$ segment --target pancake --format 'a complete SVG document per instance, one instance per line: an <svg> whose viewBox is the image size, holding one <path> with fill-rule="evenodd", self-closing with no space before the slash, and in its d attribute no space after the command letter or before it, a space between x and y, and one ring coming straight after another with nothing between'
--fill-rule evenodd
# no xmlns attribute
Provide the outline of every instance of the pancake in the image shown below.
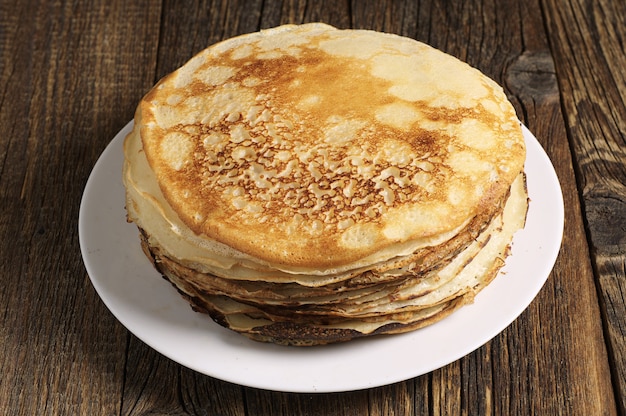
<svg viewBox="0 0 626 416"><path fill-rule="evenodd" d="M284 26L233 38L207 48L160 82L140 101L135 114L135 126L124 142L124 180L128 219L139 227L143 250L157 268L198 311L208 313L215 321L253 339L291 345L317 345L372 335L405 332L433 323L469 301L496 276L506 259L514 233L523 227L528 203L524 176L525 144L515 112L501 88L482 73L453 57L415 40L367 30L339 30L322 23Z"/></svg>
<svg viewBox="0 0 626 416"><path fill-rule="evenodd" d="M512 236L524 224L527 201L524 176L520 175L513 184L512 193L503 211L473 245L480 250L476 253L471 247L461 253L443 269L426 276L408 278L399 286L375 287L371 294L375 299L351 298L349 289L334 296L314 297L299 302L290 296L286 302L276 302L274 297L264 298L261 290L253 291L242 297L241 292L232 288L217 290L210 285L211 276L187 270L183 272L180 265L147 249L160 272L177 287L197 311L208 313L220 324L256 340L270 341L278 344L304 346L317 345L374 335L391 334L411 331L438 321L463 305L472 302L476 294L490 283L504 263Z"/></svg>
<svg viewBox="0 0 626 416"><path fill-rule="evenodd" d="M388 248L381 253L376 254L377 259L385 259L372 263L365 263L364 258L358 263L339 268L313 269L301 267L297 268L270 264L208 238L204 235L196 235L183 223L166 201L145 157L137 128L125 140L125 153L126 159L124 177L129 203L127 209L130 218L141 228L150 229L151 244L159 246L188 267L219 276L234 279L270 281L283 283L292 281L305 286L324 286L353 278L352 286L356 285L354 276L363 281L362 272L367 271L380 273L388 270L410 265L414 272L424 271L433 266L436 262L440 263L446 252L449 257L476 237L491 215L489 211L478 214L461 227L450 232L428 238L412 240L394 246L395 251ZM492 209L500 209L496 204Z"/></svg>

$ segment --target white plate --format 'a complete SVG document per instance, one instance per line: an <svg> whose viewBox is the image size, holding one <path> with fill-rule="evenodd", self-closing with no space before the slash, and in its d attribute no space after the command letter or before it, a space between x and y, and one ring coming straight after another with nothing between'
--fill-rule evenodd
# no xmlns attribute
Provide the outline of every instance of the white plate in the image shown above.
<svg viewBox="0 0 626 416"><path fill-rule="evenodd" d="M526 166L530 203L526 228L515 235L512 252L502 273L477 296L473 304L466 306L434 325L406 334L362 339L334 345L307 348L287 347L255 342L215 324L208 316L194 312L171 285L156 272L141 251L136 226L125 221L124 190L121 180L123 157L122 142L132 126L132 121L117 135L99 158L86 185L80 208L79 231L81 249L86 269L99 296L118 320L141 340L162 354L183 365L204 374L241 385L280 391L299 392L330 392L354 390L390 384L424 374L453 362L476 349L498 334L523 312L543 286L555 262L561 243L564 216L562 195L557 176L547 156L533 135L524 128L528 152Z"/></svg>

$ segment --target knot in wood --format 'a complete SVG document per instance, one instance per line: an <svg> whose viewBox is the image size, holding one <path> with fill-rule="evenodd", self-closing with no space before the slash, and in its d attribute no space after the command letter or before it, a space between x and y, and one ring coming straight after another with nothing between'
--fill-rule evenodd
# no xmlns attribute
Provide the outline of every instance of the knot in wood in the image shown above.
<svg viewBox="0 0 626 416"><path fill-rule="evenodd" d="M511 92L523 99L531 99L537 102L542 103L558 101L559 95L553 58L548 51L538 51L534 52L526 51L515 60L508 68L506 74L506 83Z"/></svg>
<svg viewBox="0 0 626 416"><path fill-rule="evenodd" d="M626 259L626 187L619 181L605 178L613 175L606 171L604 179L585 190L583 197L586 214L593 249L596 255L603 256L621 256L622 260ZM611 163L604 163L611 169ZM618 170L618 166L613 166Z"/></svg>

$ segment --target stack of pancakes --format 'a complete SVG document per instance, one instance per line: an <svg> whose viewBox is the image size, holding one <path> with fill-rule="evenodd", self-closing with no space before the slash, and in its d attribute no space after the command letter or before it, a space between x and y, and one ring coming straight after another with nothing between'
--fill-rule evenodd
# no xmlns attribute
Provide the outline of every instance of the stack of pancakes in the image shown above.
<svg viewBox="0 0 626 416"><path fill-rule="evenodd" d="M365 30L338 30L322 23L284 26L227 40L202 51L178 70L162 79L142 100L136 112L134 128L125 141L124 179L128 219L138 226L144 251L162 275L174 284L197 311L208 313L216 322L253 339L289 345L317 345L371 335L406 332L436 322L468 302L498 274L509 252L513 234L524 226L528 202L524 176L525 146L519 122L502 89L483 74L447 54L408 38Z"/></svg>

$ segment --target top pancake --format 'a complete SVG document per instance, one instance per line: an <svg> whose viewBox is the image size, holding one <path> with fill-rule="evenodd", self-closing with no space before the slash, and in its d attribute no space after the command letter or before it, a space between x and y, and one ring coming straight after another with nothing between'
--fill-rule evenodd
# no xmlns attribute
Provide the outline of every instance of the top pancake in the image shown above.
<svg viewBox="0 0 626 416"><path fill-rule="evenodd" d="M141 100L135 119L146 157L166 200L185 225L199 235L271 264L310 268L332 268L357 261L399 244L436 237L458 229L486 210L497 211L515 177L524 169L525 149L520 126L513 109L500 87L480 72L450 56L411 39L371 31L339 30L323 24L284 26L227 40L203 51L163 80Z"/></svg>

